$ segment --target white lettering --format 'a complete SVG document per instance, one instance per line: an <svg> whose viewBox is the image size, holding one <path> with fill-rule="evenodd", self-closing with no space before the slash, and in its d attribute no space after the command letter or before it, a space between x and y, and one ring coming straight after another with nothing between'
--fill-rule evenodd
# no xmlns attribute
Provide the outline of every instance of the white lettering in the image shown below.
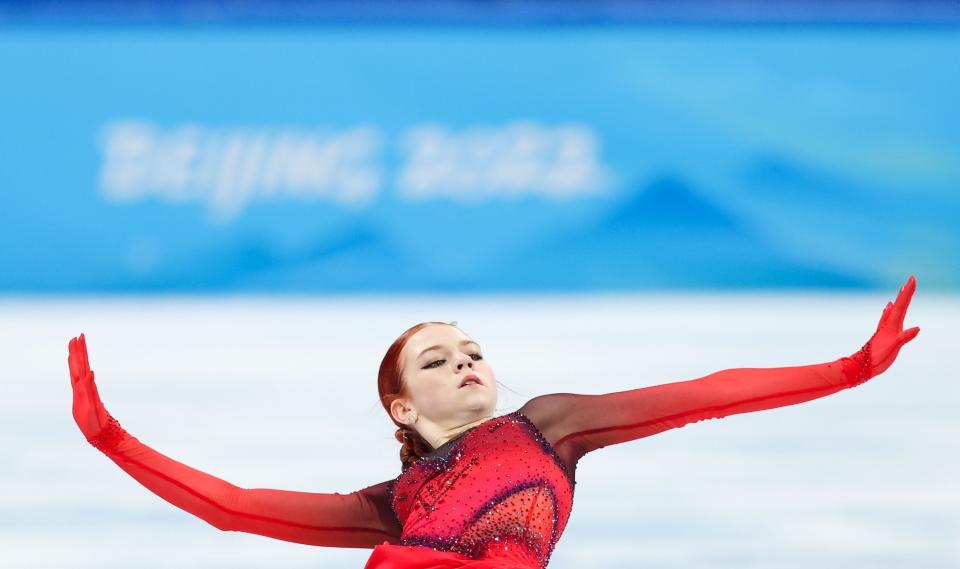
<svg viewBox="0 0 960 569"><path fill-rule="evenodd" d="M410 200L448 199L471 204L492 199L516 199L535 194L546 199L565 199L602 192L608 187L608 169L602 164L599 139L590 127L574 124L546 126L528 120L501 125L477 125L456 131L435 123L415 125L400 133L400 159L394 180L387 179L381 149L385 146L383 132L374 126L360 125L339 130L211 128L200 125L183 125L166 129L141 121L120 121L106 125L100 135L104 157L99 180L102 193L110 202L123 203L153 197L175 204L198 202L207 206L212 221L223 224L237 218L254 200L328 200L350 208L370 207L382 187L392 181L399 198Z"/></svg>
<svg viewBox="0 0 960 569"><path fill-rule="evenodd" d="M566 198L603 191L607 187L608 173L601 163L597 138L589 128L577 125L548 127L527 121L513 123L502 127L475 126L456 133L436 124L420 125L409 129L402 138L402 149L406 158L398 175L397 188L400 196L413 200L444 197L464 202L472 202L498 197L518 197L534 194L553 199Z"/></svg>
<svg viewBox="0 0 960 569"><path fill-rule="evenodd" d="M311 198L324 197L350 207L370 205L382 182L379 153L382 136L373 127L357 127L339 131L305 132L289 130L216 129L190 125L164 130L143 122L127 121L108 124L103 130L101 141L104 159L100 174L100 186L105 197L113 202L127 202L154 196L170 203L203 202L208 206L212 221L222 224L233 220L255 199Z"/></svg>

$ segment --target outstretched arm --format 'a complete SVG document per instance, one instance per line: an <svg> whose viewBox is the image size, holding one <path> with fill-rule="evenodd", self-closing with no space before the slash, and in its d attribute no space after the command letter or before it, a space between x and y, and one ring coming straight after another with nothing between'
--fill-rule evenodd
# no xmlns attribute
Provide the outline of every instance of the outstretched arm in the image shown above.
<svg viewBox="0 0 960 569"><path fill-rule="evenodd" d="M98 395L93 373L89 366L83 334L69 343L69 361L74 395L73 412L75 420L89 442L145 487L165 500L224 531L242 531L293 542L323 546L371 548L384 542L399 543L400 526L389 505L389 480L348 494L299 492L283 490L242 488L176 461L150 448L125 431L105 409Z"/></svg>
<svg viewBox="0 0 960 569"><path fill-rule="evenodd" d="M546 395L532 399L521 410L537 424L562 458L571 465L585 454L603 447L652 435L698 421L795 404L819 398L862 383L886 370L893 362L902 346L917 335L919 328L902 329L904 317L915 287L915 280L912 275L901 289L896 301L888 303L882 314L877 330L862 348L851 356L820 364L774 368L740 368L723 370L697 379L599 395L585 395L562 393Z"/></svg>

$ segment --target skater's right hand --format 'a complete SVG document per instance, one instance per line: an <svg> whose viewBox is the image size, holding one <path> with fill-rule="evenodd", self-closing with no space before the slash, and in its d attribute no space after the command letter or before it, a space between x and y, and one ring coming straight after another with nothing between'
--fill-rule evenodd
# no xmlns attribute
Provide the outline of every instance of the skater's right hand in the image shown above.
<svg viewBox="0 0 960 569"><path fill-rule="evenodd" d="M110 418L99 396L94 379L94 372L90 369L84 334L80 334L79 338L73 338L69 343L69 354L68 358L73 392L73 415L76 422L82 432L89 441L100 435Z"/></svg>

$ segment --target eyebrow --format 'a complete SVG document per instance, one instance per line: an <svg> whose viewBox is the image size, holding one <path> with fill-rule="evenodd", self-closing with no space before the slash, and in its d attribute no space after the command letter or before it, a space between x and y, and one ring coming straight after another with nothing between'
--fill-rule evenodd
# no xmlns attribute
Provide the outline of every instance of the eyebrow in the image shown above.
<svg viewBox="0 0 960 569"><path fill-rule="evenodd" d="M417 357L418 360L421 357L427 352L433 350L442 348L444 346L438 345L434 345L423 350ZM459 343L460 345L475 344L479 349L480 345L476 342L471 340L464 340Z"/></svg>

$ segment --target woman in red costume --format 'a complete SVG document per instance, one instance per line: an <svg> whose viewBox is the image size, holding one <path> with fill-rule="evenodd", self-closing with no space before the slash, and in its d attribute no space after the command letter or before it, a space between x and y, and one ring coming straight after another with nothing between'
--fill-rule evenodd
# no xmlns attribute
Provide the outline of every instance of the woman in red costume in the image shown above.
<svg viewBox="0 0 960 569"><path fill-rule="evenodd" d="M84 336L70 340L68 358L72 380L74 418L89 442L145 487L167 501L223 530L248 532L293 542L322 546L373 548L365 569L544 569L570 515L577 463L585 454L603 447L645 437L702 420L790 405L816 399L860 384L886 371L902 347L916 336L920 328L903 329L904 318L916 286L913 275L883 311L876 331L858 352L829 362L795 367L726 369L697 379L599 395L560 393L538 396L510 414L494 416L497 399L496 380L477 343L452 324L425 321L406 330L388 349L378 373L382 405L398 427L402 473L395 478L347 494L242 488L166 457L132 437L103 407L89 366Z"/></svg>

